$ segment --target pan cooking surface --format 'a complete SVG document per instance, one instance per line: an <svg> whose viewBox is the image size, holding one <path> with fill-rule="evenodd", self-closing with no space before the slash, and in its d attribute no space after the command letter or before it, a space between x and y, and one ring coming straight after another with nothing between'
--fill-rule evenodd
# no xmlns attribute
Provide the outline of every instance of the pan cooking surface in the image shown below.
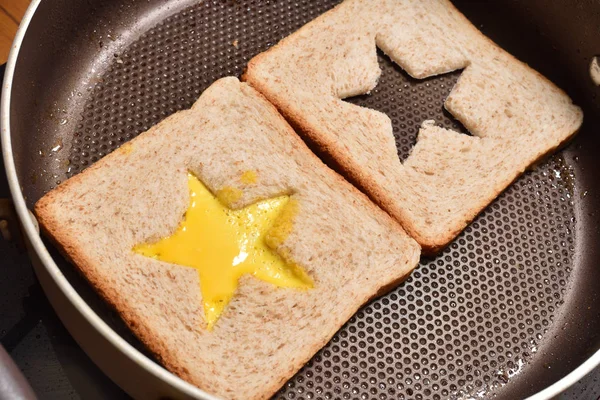
<svg viewBox="0 0 600 400"><path fill-rule="evenodd" d="M403 285L360 310L310 362L278 392L277 397L292 399L429 399L485 397L496 394L506 397L507 384L526 375L534 366L538 372L542 368L536 360L553 331L568 291L570 274L575 265L576 228L575 207L580 195L574 195L571 159L555 156L524 175L494 202L438 257L422 260L420 265ZM168 17L103 65L104 70L94 87L82 96L85 104L72 140L61 152L69 161L62 163L57 179L75 174L175 111L189 107L205 88L220 77L241 74L246 63L254 56L334 5L336 1L297 0L272 2L243 1L225 2L206 1ZM352 98L347 101L385 112L392 120L399 156L404 161L414 143L419 125L426 119L433 119L443 126L464 132L464 128L443 109L443 102L461 73L457 72L426 80L413 80L379 52L382 77L373 94ZM104 306L97 302L94 306L102 316L109 315ZM110 323L122 332L120 324L107 317ZM48 181L48 189L59 182Z"/></svg>

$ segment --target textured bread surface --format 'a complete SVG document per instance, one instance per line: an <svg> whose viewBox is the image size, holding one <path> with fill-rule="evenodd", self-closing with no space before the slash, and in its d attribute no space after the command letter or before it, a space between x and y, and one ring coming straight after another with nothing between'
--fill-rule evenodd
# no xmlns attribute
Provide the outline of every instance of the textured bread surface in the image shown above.
<svg viewBox="0 0 600 400"><path fill-rule="evenodd" d="M243 78L265 95L299 130L306 139L333 158L343 173L402 224L409 234L421 244L424 252L434 253L449 243L473 218L530 165L565 142L578 130L583 118L581 110L573 104L568 96L542 76L501 49L482 34L447 0L348 0L306 25L270 49L252 59ZM384 113L343 102L343 98L367 93L376 86L380 73L376 55L377 46L411 76L420 79L461 69L461 77L444 104L445 108L468 129L472 136L436 127L433 121L424 121L412 152L404 163L399 162L390 120Z"/></svg>
<svg viewBox="0 0 600 400"><path fill-rule="evenodd" d="M223 78L205 91L191 109L176 113L44 196L36 205L35 211L43 228L106 300L114 306L128 325L168 369L204 390L222 397L256 399L269 397L323 346L342 325L369 299L401 281L419 262L420 248L393 219L314 156L271 104L252 88L234 78ZM243 276L238 289L211 332L205 326L198 273L194 269L162 262L131 252L134 245L155 241L172 233L180 222L189 202L187 171L193 172L214 194L226 191L242 194L230 207L241 208L260 200L286 194L296 201L297 209L291 230L275 250L286 259L300 265L314 280L315 288L307 290L282 289L248 276Z"/></svg>

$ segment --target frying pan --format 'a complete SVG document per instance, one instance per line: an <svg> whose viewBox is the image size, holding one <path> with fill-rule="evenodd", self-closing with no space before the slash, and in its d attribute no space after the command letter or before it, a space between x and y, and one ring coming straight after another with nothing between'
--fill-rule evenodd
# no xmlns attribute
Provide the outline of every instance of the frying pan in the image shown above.
<svg viewBox="0 0 600 400"><path fill-rule="evenodd" d="M276 397L293 399L372 398L382 399L521 398L546 399L556 395L600 363L600 191L599 90L590 76L590 64L599 51L600 4L590 1L501 1L456 1L456 5L481 30L514 55L533 66L565 90L584 111L586 119L579 135L562 152L537 164L495 200L448 248L435 258L423 258L411 278L391 293L363 307L312 360L280 390ZM336 0L227 1L145 0L34 0L27 12L10 54L3 87L1 115L3 154L12 194L41 284L63 322L88 354L117 383L136 398L213 398L162 368L56 250L40 237L29 211L41 195L170 114L188 106L218 77L241 74L248 60L332 6ZM386 112L392 120L400 159L405 159L415 141L417 127L426 118L468 134L441 106L461 71L425 80L413 80L380 52L381 80L372 94L347 100Z"/></svg>

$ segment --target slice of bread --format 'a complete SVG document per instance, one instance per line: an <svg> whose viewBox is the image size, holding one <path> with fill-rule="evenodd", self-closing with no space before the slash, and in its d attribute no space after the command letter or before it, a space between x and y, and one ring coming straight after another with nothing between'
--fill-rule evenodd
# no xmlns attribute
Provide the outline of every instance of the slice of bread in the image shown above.
<svg viewBox="0 0 600 400"><path fill-rule="evenodd" d="M402 281L419 262L420 248L395 221L347 182L324 165L305 145L270 103L251 87L233 78L224 78L213 84L189 110L176 113L44 196L36 205L35 210L42 227L106 300L115 307L132 330L168 369L206 391L225 398L261 399L269 397L323 346L361 305ZM241 208L262 199L288 194L298 206L290 233L275 250L286 259L301 266L314 281L314 289L300 290L280 288L248 276L242 277L236 293L211 331L206 329L197 270L161 262L132 252L136 244L152 242L169 235L177 228L188 205L187 171L193 172L214 194L224 190L241 194L240 199L230 198L232 208ZM246 179L249 170L255 179Z"/></svg>
<svg viewBox="0 0 600 400"><path fill-rule="evenodd" d="M531 164L558 147L576 133L582 122L582 112L565 94L542 76L501 49L482 34L447 0L348 0L311 22L269 50L252 59L243 78L265 95L293 124L307 140L332 157L343 173L400 222L423 247L423 252L434 253L450 242L474 217ZM367 93L375 87L380 73L376 56L376 45L412 76L419 79L460 69L465 69L444 105L474 136L460 134L437 127L431 121L424 121L412 152L403 164L399 161L389 118L383 113L346 103L341 98Z"/></svg>

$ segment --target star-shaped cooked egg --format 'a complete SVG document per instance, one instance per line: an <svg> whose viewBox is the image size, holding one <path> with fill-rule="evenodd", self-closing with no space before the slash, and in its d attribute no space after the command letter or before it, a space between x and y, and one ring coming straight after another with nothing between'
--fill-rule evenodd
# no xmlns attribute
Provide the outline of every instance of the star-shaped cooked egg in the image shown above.
<svg viewBox="0 0 600 400"><path fill-rule="evenodd" d="M208 329L211 329L236 291L239 278L245 274L251 274L257 278L280 287L303 289L311 288L313 284L309 276L298 266L288 264L268 246L265 239L268 231L271 235L268 241L273 245L281 242L282 236L290 232L291 216L298 205L286 195L258 202L239 210L230 209L224 205L192 174L188 174L188 182L190 193L190 202L189 207L180 225L172 235L154 243L135 246L133 250L138 253L158 260L183 266L195 268L199 274L204 311Z"/></svg>

